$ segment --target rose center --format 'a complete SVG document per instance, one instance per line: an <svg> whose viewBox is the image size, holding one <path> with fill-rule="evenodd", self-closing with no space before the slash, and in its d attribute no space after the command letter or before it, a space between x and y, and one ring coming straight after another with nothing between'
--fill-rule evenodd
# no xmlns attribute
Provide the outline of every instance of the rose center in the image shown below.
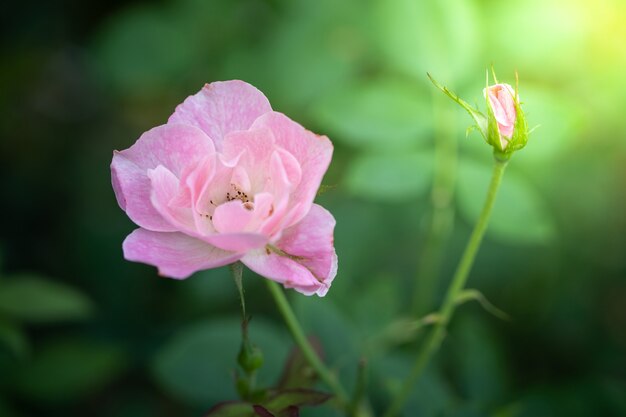
<svg viewBox="0 0 626 417"><path fill-rule="evenodd" d="M226 193L226 201L229 202L235 200L240 200L243 206L246 210L250 211L254 209L254 203L246 192L242 191L237 185L231 183L231 191Z"/></svg>

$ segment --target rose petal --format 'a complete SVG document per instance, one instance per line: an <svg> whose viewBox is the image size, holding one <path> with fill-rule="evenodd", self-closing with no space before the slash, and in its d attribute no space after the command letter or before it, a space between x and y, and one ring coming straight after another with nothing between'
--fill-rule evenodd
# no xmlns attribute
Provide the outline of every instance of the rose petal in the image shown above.
<svg viewBox="0 0 626 417"><path fill-rule="evenodd" d="M173 115L169 118L168 123L182 123L198 127L213 139L218 150L222 147L223 138L230 132L241 130L247 130L259 116L272 110L267 98L257 89L251 85L239 80L208 83L196 94L187 98L184 102L177 107Z"/></svg>
<svg viewBox="0 0 626 417"><path fill-rule="evenodd" d="M113 186L118 203L122 209L126 212L130 219L136 224L150 230L164 232L171 232L176 231L176 227L163 218L159 212L153 206L150 199L151 191L150 179L147 176L147 172L123 156L119 152L115 152L111 166Z"/></svg>
<svg viewBox="0 0 626 417"><path fill-rule="evenodd" d="M217 247L225 250L243 253L251 250L255 250L264 247L268 241L268 238L262 234L242 232L240 233L230 233L210 235L203 237L204 240Z"/></svg>
<svg viewBox="0 0 626 417"><path fill-rule="evenodd" d="M200 130L192 126L174 125L164 125L152 129L144 133L132 147L119 152L114 152L111 168L112 172L112 181L117 200L120 206L136 224L144 228L155 231L175 231L176 229L165 220L151 204L151 184L146 171L162 165L179 178L186 165L192 163L199 158L214 154L215 150L212 141Z"/></svg>
<svg viewBox="0 0 626 417"><path fill-rule="evenodd" d="M257 179L256 184L252 184L252 188L262 186L263 182L262 179L265 175L264 169L266 168L270 157L276 149L273 135L270 129L263 128L244 131L230 132L224 139L220 156L223 161L236 161L236 165L246 169L249 175Z"/></svg>
<svg viewBox="0 0 626 417"><path fill-rule="evenodd" d="M263 222L272 213L273 196L268 193L259 193L254 197L254 201L246 202L245 203L238 199L222 204L216 208L213 217L213 223L216 230L220 233L230 233L251 232L258 233L260 227Z"/></svg>
<svg viewBox="0 0 626 417"><path fill-rule="evenodd" d="M297 212L293 214L290 223L284 225L285 228L298 222L307 214L321 183L323 177L331 161L333 150L332 142L325 136L319 136L307 130L283 114L276 112L271 112L262 116L253 123L252 129L264 127L270 128L274 136L276 145L288 152L298 161L301 171L301 180L291 197L292 207L297 208Z"/></svg>
<svg viewBox="0 0 626 417"><path fill-rule="evenodd" d="M179 231L195 231L195 225L190 204L181 207L181 202L179 187L180 182L176 176L160 164L159 166L154 169L148 170L148 177L150 178L152 191L151 196L152 205L156 208L159 213L165 219Z"/></svg>
<svg viewBox="0 0 626 417"><path fill-rule="evenodd" d="M170 123L156 127L146 132L129 148L119 153L143 169L153 169L160 165L164 166L179 178L184 168L201 158L215 153L215 148L211 139L201 130L193 126Z"/></svg>
<svg viewBox="0 0 626 417"><path fill-rule="evenodd" d="M130 261L146 263L157 267L160 275L180 279L186 278L197 271L226 265L238 260L241 255L219 249L206 243L181 233L163 233L150 231L139 228L132 232L125 240L123 244L124 258Z"/></svg>
<svg viewBox="0 0 626 417"><path fill-rule="evenodd" d="M337 272L337 258L333 244L333 233L335 221L332 215L320 206L314 204L304 219L294 226L284 231L282 238L275 245L283 254L270 250L258 250L247 254L241 260L244 264L254 271L263 276L281 283L288 288L292 288L306 295L316 294L321 297L326 294Z"/></svg>

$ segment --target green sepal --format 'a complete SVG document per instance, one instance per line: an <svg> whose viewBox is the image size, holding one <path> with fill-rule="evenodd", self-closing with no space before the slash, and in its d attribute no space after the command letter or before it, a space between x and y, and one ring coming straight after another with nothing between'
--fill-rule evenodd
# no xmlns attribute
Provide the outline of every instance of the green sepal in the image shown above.
<svg viewBox="0 0 626 417"><path fill-rule="evenodd" d="M511 138L507 147L506 151L511 153L521 149L525 147L527 143L529 135L530 134L523 110L521 108L521 104L519 101L518 88L516 84L515 97L516 120L515 122L513 134Z"/></svg>
<svg viewBox="0 0 626 417"><path fill-rule="evenodd" d="M237 358L239 366L248 374L250 374L261 368L264 362L263 352L255 345L251 344L247 338L242 341L240 350Z"/></svg>
<svg viewBox="0 0 626 417"><path fill-rule="evenodd" d="M501 136L496 118L494 113L489 102L489 98L488 94L485 94L486 105L488 118L488 126L487 131L486 142L494 148L494 152L499 153L506 153L502 147L502 143Z"/></svg>
<svg viewBox="0 0 626 417"><path fill-rule="evenodd" d="M465 101L458 96L447 88L438 83L428 72L427 75L433 84L446 95L458 104L464 109L468 112L475 122L475 127L481 134L486 141L487 139L487 131L488 123L487 119L485 115Z"/></svg>

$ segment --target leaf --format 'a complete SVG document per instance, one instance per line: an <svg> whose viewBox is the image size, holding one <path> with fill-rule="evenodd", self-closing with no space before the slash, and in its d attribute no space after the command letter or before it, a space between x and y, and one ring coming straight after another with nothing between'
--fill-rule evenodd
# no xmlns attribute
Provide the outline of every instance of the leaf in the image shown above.
<svg viewBox="0 0 626 417"><path fill-rule="evenodd" d="M10 350L16 357L23 357L28 353L30 346L25 334L21 328L14 323L0 320L0 346L2 344Z"/></svg>
<svg viewBox="0 0 626 417"><path fill-rule="evenodd" d="M433 156L430 151L426 152L416 152L397 154L367 155L357 156L349 166L344 180L347 188L356 196L382 202L398 202L411 200L424 195L430 187L433 168Z"/></svg>
<svg viewBox="0 0 626 417"><path fill-rule="evenodd" d="M0 284L0 313L5 314L15 319L30 322L51 322L69 320L79 320L87 318L91 315L94 309L92 302L84 295L77 290L64 284L36 276L24 275L5 279Z"/></svg>
<svg viewBox="0 0 626 417"><path fill-rule="evenodd" d="M262 406L258 405L254 405L253 408L256 415L256 416L261 417L276 417L275 415L270 412L265 408Z"/></svg>
<svg viewBox="0 0 626 417"><path fill-rule="evenodd" d="M157 353L152 364L152 370L158 382L167 392L190 405L206 406L213 403L236 397L233 375L238 366L236 360L241 341L240 317L231 317L219 320L201 322L187 327L176 334ZM258 382L260 386L273 384L278 378L281 364L285 359L289 342L285 333L276 328L273 324L254 316L249 325L250 340L263 351L265 365L258 371Z"/></svg>
<svg viewBox="0 0 626 417"><path fill-rule="evenodd" d="M205 416L206 417L254 417L256 414L251 404L245 402L235 401L230 401L228 402L223 402L216 405L209 410Z"/></svg>
<svg viewBox="0 0 626 417"><path fill-rule="evenodd" d="M372 335L367 342L366 348L370 357L386 351L395 346L407 343L415 339L418 333L428 326L435 324L440 320L440 316L436 313L431 313L417 320L413 318L397 318L389 323L382 331L377 334Z"/></svg>
<svg viewBox="0 0 626 417"><path fill-rule="evenodd" d="M281 378L277 386L279 389L300 388L306 388L310 387L316 382L317 378L315 371L308 363L302 352L298 347L294 347L291 352L289 358L285 364ZM312 346L319 357L323 358L322 348L318 340L314 338L309 338L309 342Z"/></svg>
<svg viewBox="0 0 626 417"><path fill-rule="evenodd" d="M330 94L318 102L313 113L319 123L332 134L333 139L355 147L378 150L401 149L410 148L419 143L432 131L432 121L429 95L421 91L412 83L389 78L385 79L372 80L345 87L334 94Z"/></svg>
<svg viewBox="0 0 626 417"><path fill-rule="evenodd" d="M512 169L508 169L505 173L493 210L487 232L489 236L508 243L527 244L538 244L550 242L555 236L556 231L553 219L548 211L542 197L534 187ZM465 159L459 166L459 178L457 188L458 203L460 211L469 222L475 224L483 205L491 175L491 164L479 164Z"/></svg>
<svg viewBox="0 0 626 417"><path fill-rule="evenodd" d="M322 299L307 297L299 297L294 300L294 309L306 334L319 339L326 355L325 361L331 369L338 371L340 378L349 390L354 380L354 364L358 362L359 356L359 347L354 326L333 304L329 298Z"/></svg>
<svg viewBox="0 0 626 417"><path fill-rule="evenodd" d="M287 390L278 390L271 393L269 399L262 404L271 411L279 412L291 406L299 407L304 406L311 406L318 405L323 403L332 397L330 394L309 389L291 389Z"/></svg>
<svg viewBox="0 0 626 417"><path fill-rule="evenodd" d="M15 376L16 387L21 394L36 402L55 403L71 402L92 395L113 380L122 370L125 365L125 359L123 353L113 346L95 344L91 342L68 340L61 340L41 347L35 353L32 361L23 365Z"/></svg>

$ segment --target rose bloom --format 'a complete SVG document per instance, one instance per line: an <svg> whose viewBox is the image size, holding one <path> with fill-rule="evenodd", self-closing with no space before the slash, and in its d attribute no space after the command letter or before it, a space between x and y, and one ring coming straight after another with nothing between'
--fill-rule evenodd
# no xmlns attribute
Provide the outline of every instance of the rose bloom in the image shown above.
<svg viewBox="0 0 626 417"><path fill-rule="evenodd" d="M496 84L485 89L483 94L486 94L490 106L497 122L500 135L502 150L504 150L508 144L509 140L513 134L516 119L515 96L515 90L508 84Z"/></svg>
<svg viewBox="0 0 626 417"><path fill-rule="evenodd" d="M125 259L156 266L162 276L183 279L197 271L221 266L240 261L258 274L305 294L325 296L337 271L337 258L333 244L334 217L313 201L332 156L333 146L327 137L314 134L280 113L273 111L266 97L250 84L235 80L208 84L178 106L167 122L146 132L128 149L114 152L111 166L113 187L119 205L138 227L124 240L123 249Z"/></svg>

